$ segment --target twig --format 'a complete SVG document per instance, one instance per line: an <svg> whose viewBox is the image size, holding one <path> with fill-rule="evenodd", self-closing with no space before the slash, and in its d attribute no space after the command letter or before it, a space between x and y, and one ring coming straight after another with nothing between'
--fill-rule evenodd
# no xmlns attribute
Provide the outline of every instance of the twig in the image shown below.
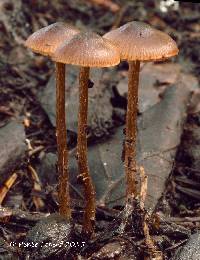
<svg viewBox="0 0 200 260"><path fill-rule="evenodd" d="M126 4L120 9L114 22L112 28L112 30L115 29L120 26L120 24L123 18L125 13L129 7L129 3Z"/></svg>
<svg viewBox="0 0 200 260"><path fill-rule="evenodd" d="M24 118L23 122L25 127L27 128L30 127L30 120L27 116L26 118Z"/></svg>
<svg viewBox="0 0 200 260"><path fill-rule="evenodd" d="M119 4L118 6L115 2L114 4L111 0L90 0L88 1L95 3L93 4L101 5L106 8L107 8L112 12L116 12L120 10Z"/></svg>
<svg viewBox="0 0 200 260"><path fill-rule="evenodd" d="M0 113L10 116L14 116L15 117L16 116L15 113L11 112L10 108L5 106L0 106Z"/></svg>
<svg viewBox="0 0 200 260"><path fill-rule="evenodd" d="M82 192L79 192L79 191L75 186L70 183L69 184L69 185L76 193L82 200L84 200L84 196L80 193Z"/></svg>
<svg viewBox="0 0 200 260"><path fill-rule="evenodd" d="M144 216L143 228L145 239L146 245L148 249L149 256L145 259L157 260L161 260L163 259L162 252L158 251L154 241L150 235L149 230L147 216L147 212L144 212L145 215ZM139 171L140 185L140 193L139 191L140 197L140 206L143 211L144 209L144 204L147 192L147 177L145 173L144 168L141 166L138 171Z"/></svg>
<svg viewBox="0 0 200 260"><path fill-rule="evenodd" d="M154 241L150 235L149 232L149 228L147 222L147 214L145 214L143 230L144 230L144 233L146 245L148 249L148 252L149 256L144 258L146 260L163 260L163 256L161 251L158 251Z"/></svg>
<svg viewBox="0 0 200 260"><path fill-rule="evenodd" d="M29 138L36 136L40 134L42 134L41 128L40 130L34 132L26 135L28 139Z"/></svg>
<svg viewBox="0 0 200 260"><path fill-rule="evenodd" d="M30 212L19 210L21 209L13 209L5 207L1 207L0 205L0 222L5 222L5 219L10 219L8 218L12 217L13 221L19 220L17 221L22 222L27 221L33 223L31 222L36 222L43 218L50 215L49 214L49 213Z"/></svg>
<svg viewBox="0 0 200 260"><path fill-rule="evenodd" d="M165 248L165 251L169 251L173 250L182 245L188 241L188 239L186 239L172 246L167 248L166 250Z"/></svg>
<svg viewBox="0 0 200 260"><path fill-rule="evenodd" d="M3 185L3 186L0 190L0 205L2 205L3 201L7 194L10 189L16 180L18 176L16 173L13 173Z"/></svg>
<svg viewBox="0 0 200 260"><path fill-rule="evenodd" d="M41 190L41 184L38 176L36 171L34 170L32 166L28 165L28 170L30 171L32 178L34 182L34 190L40 192L41 192L42 188ZM44 207L44 203L42 199L36 196L33 196L33 201L36 208L38 210Z"/></svg>
<svg viewBox="0 0 200 260"><path fill-rule="evenodd" d="M140 178L141 187L140 190L140 206L143 210L144 208L144 204L147 192L147 177L145 173L144 169L142 166L139 168Z"/></svg>
<svg viewBox="0 0 200 260"><path fill-rule="evenodd" d="M184 218L178 217L171 217L167 219L168 221L173 222L179 223L186 222L200 222L200 217L198 216L196 217L182 217Z"/></svg>
<svg viewBox="0 0 200 260"><path fill-rule="evenodd" d="M35 148L30 151L28 152L30 153L28 153L30 157L39 152L43 150L44 148L45 147L41 145Z"/></svg>
<svg viewBox="0 0 200 260"><path fill-rule="evenodd" d="M33 148L31 144L31 141L30 140L26 138L25 141L28 147L28 150L31 151L33 150Z"/></svg>

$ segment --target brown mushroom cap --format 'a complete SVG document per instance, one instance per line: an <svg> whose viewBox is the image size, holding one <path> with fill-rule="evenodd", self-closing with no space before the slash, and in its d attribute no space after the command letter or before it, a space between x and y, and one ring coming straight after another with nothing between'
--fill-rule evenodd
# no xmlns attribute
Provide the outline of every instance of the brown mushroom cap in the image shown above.
<svg viewBox="0 0 200 260"><path fill-rule="evenodd" d="M47 56L51 56L55 50L64 40L68 40L70 39L76 34L80 32L78 29L71 25L61 22L56 22L37 31L30 36L28 38L25 43L25 46L29 48L33 51Z"/></svg>
<svg viewBox="0 0 200 260"><path fill-rule="evenodd" d="M126 24L120 27L105 34L103 37L113 42L119 49L121 53L121 60L138 60L142 61L159 60L165 59L178 54L178 49L176 44L174 40L167 34L151 27L151 26L142 22L134 21Z"/></svg>
<svg viewBox="0 0 200 260"><path fill-rule="evenodd" d="M86 32L75 35L70 41L66 41L58 47L52 57L54 61L69 64L77 65L87 67L107 67L117 65L120 61L120 55L119 51L114 44L110 43L110 41L101 37L95 33L91 32Z"/></svg>

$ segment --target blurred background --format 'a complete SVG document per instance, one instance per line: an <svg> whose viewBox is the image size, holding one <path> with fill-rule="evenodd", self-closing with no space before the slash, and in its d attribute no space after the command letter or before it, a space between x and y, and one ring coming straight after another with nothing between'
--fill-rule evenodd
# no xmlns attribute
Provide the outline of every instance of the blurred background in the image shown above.
<svg viewBox="0 0 200 260"><path fill-rule="evenodd" d="M24 41L34 32L50 24L61 21L73 24L82 30L93 30L101 35L130 21L136 20L145 22L169 34L177 43L180 50L179 55L164 63L146 63L141 65L141 79L140 83L138 117L142 124L138 124L141 143L137 152L148 176L147 204L175 222L181 222L188 235L174 227L175 235L165 234L168 238L162 240L169 256L172 247L182 239L188 238L189 232L200 228L199 214L200 210L200 170L200 105L199 79L200 71L200 4L170 0L165 1L157 0L134 1L122 0L0 0L0 191L0 204L13 210L18 209L23 210L21 218L27 226L18 225L19 213L14 211L14 224L9 226L10 213L8 213L6 226L4 219L6 215L5 211L0 211L1 228L0 233L6 240L23 238L32 225L27 222L28 217L23 212L54 212L58 209L57 196L56 144L55 131L55 96L54 65L49 58L36 54L24 47ZM102 219L102 206L117 206L114 210L120 210L120 199L124 197L124 184L122 178L123 166L122 159L122 145L127 99L127 62L113 68L99 70L90 76L96 85L89 91L89 129L88 138L91 145L88 154L91 172L96 188L99 219ZM72 202L72 208L78 208L76 218L79 219L84 198L79 191L80 185L77 180L77 168L74 149L76 145L76 135L78 96L77 82L78 70L73 66L67 66L67 82L66 86L68 111L68 143L70 150L70 163ZM105 211L104 215L114 220L117 211ZM188 107L192 93L196 93L192 106ZM190 221L183 219L190 216Z"/></svg>
<svg viewBox="0 0 200 260"><path fill-rule="evenodd" d="M11 95L15 95L16 100L24 95L31 96L36 90L36 88L45 85L51 73L52 63L47 58L36 55L24 48L23 43L26 38L32 33L41 28L57 21L65 21L75 25L82 30L86 30L90 29L102 34L127 22L134 20L144 21L169 34L176 40L180 49L180 55L176 58L190 71L199 76L199 61L200 57L199 53L200 25L198 22L200 18L200 5L197 3L180 2L171 0L164 1L158 0L134 1L120 0L56 0L52 1L48 0L0 0L0 87L0 104L5 105L10 101ZM0 113L0 122L7 115ZM23 102L20 98L19 103Z"/></svg>

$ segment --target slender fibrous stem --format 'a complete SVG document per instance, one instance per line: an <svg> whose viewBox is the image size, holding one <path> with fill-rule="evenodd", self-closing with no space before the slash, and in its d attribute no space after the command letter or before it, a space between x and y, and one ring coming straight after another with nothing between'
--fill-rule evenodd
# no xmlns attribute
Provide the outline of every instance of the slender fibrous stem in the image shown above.
<svg viewBox="0 0 200 260"><path fill-rule="evenodd" d="M66 133L65 110L65 64L60 63L56 63L56 132L57 140L58 162L59 182L58 189L59 211L60 215L65 216L69 221L71 217L70 200L69 190L68 163L68 155L67 142Z"/></svg>
<svg viewBox="0 0 200 260"><path fill-rule="evenodd" d="M89 67L81 67L79 77L79 104L78 127L78 131L77 150L77 154L79 170L79 173L84 186L84 189L86 201L86 206L85 210L84 217L83 231L88 234L92 233L93 229L93 225L95 218L95 192L91 177L89 173L89 170L87 156L87 124L88 102L88 93L89 71L90 71Z"/></svg>
<svg viewBox="0 0 200 260"><path fill-rule="evenodd" d="M140 62L138 61L129 61L128 84L128 102L127 106L126 125L125 149L125 163L126 181L127 185L126 194L127 200L130 198L134 198L137 196L136 183L136 146L137 124L137 119L138 97L138 90L139 78Z"/></svg>

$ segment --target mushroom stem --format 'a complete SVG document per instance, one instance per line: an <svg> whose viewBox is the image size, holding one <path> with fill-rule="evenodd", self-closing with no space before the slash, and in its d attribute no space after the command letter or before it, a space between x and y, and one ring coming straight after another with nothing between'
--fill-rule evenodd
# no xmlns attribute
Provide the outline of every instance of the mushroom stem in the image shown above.
<svg viewBox="0 0 200 260"><path fill-rule="evenodd" d="M85 194L86 204L84 216L83 231L87 234L92 233L93 229L93 223L95 219L95 191L89 171L87 156L87 124L88 102L88 93L89 75L89 71L90 71L89 67L81 67L79 77L79 106L78 125L78 129L77 152L77 156L79 169L79 173L84 186L84 190Z"/></svg>
<svg viewBox="0 0 200 260"><path fill-rule="evenodd" d="M69 179L68 168L68 155L67 142L66 133L65 110L65 64L60 63L56 63L56 132L57 140L58 162L58 170L59 176L58 193L59 207L59 211L60 215L65 216L69 221L71 217L70 201L69 188L69 182L68 177Z"/></svg>
<svg viewBox="0 0 200 260"><path fill-rule="evenodd" d="M128 201L129 199L130 198L134 198L137 196L136 183L136 145L137 123L137 119L138 97L138 91L139 77L140 65L140 61L129 61L128 84L128 101L127 105L126 126L125 149L125 161L126 181L127 185L126 196Z"/></svg>

